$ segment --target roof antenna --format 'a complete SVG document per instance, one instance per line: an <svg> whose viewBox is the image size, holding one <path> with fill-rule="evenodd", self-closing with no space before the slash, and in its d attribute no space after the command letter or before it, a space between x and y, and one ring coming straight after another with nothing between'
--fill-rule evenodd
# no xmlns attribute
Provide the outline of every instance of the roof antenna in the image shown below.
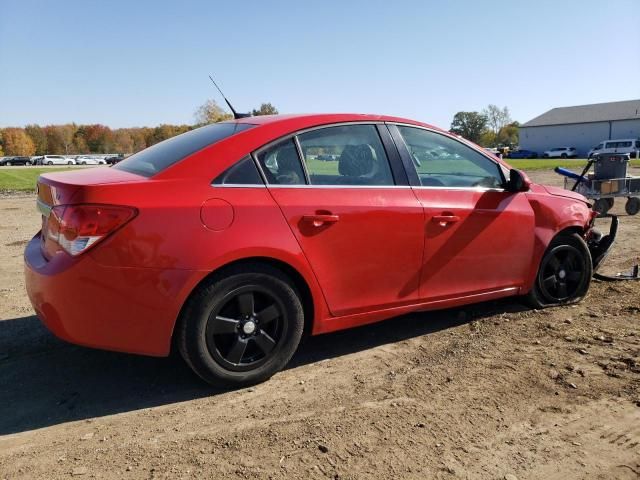
<svg viewBox="0 0 640 480"><path fill-rule="evenodd" d="M237 113L229 101L225 96L214 80L210 74L209 77L211 81L219 92L225 101L232 112L233 114L234 119L238 119L250 117L253 116L249 113Z"/></svg>

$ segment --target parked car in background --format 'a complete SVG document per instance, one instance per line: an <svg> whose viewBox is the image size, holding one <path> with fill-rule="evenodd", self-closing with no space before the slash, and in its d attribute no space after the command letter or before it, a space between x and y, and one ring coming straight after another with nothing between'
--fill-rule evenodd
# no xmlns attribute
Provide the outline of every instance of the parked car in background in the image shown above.
<svg viewBox="0 0 640 480"><path fill-rule="evenodd" d="M13 157L4 157L0 159L0 165L4 166L21 165L27 165L27 166L32 164L31 157L27 156L15 156Z"/></svg>
<svg viewBox="0 0 640 480"><path fill-rule="evenodd" d="M640 139L617 139L615 140L610 140L604 141L593 147L588 153L588 158L591 158L594 154L609 153L629 153L631 158L640 158Z"/></svg>
<svg viewBox="0 0 640 480"><path fill-rule="evenodd" d="M59 155L44 155L40 161L42 165L74 165L75 161L74 159Z"/></svg>
<svg viewBox="0 0 640 480"><path fill-rule="evenodd" d="M105 162L108 164L112 165L116 164L125 159L125 157L122 153L117 155L113 155L105 157Z"/></svg>
<svg viewBox="0 0 640 480"><path fill-rule="evenodd" d="M499 152L497 148L491 148L487 147L483 149L485 150L485 151L499 158L502 158L502 154Z"/></svg>
<svg viewBox="0 0 640 480"><path fill-rule="evenodd" d="M524 150L520 150L510 151L508 155L508 158L517 159L533 159L538 158L538 153L533 151L522 149Z"/></svg>
<svg viewBox="0 0 640 480"><path fill-rule="evenodd" d="M88 156L79 156L75 158L75 163L78 165L105 165L107 162L103 158Z"/></svg>
<svg viewBox="0 0 640 480"><path fill-rule="evenodd" d="M564 189L533 184L525 175L476 145L424 123L389 116L340 114L251 117L204 126L157 144L108 169L90 169L42 174L38 180L38 207L42 214L42 229L25 247L26 289L36 313L55 334L75 344L165 357L175 344L190 367L207 382L235 387L263 381L284 367L295 353L304 332L313 335L363 325L406 313L458 306L510 296L524 296L534 308L576 303L586 295L593 272L609 246L592 227L595 214L584 196ZM336 163L319 162L304 153L321 144L339 155ZM439 151L437 161L413 161L420 153Z"/></svg>
<svg viewBox="0 0 640 480"><path fill-rule="evenodd" d="M551 149L544 152L543 155L544 158L577 158L577 152L576 148L572 147L556 147Z"/></svg>

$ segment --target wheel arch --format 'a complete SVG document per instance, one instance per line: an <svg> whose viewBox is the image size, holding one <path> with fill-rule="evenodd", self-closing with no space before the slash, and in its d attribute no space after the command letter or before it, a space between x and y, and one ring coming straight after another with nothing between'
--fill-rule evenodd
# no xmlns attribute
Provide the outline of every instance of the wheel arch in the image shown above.
<svg viewBox="0 0 640 480"><path fill-rule="evenodd" d="M294 287L300 296L304 313L304 325L303 336L310 336L313 330L317 312L311 287L303 275L294 267L290 264L282 260L271 257L263 256L252 256L233 260L219 266L207 274L194 286L186 297L181 307L175 322L171 336L171 350L175 350L176 333L178 324L181 320L183 311L188 302L203 284L209 281L213 278L222 277L227 273L233 271L240 271L244 268L248 271L258 265L264 266L275 269L281 272L291 280Z"/></svg>

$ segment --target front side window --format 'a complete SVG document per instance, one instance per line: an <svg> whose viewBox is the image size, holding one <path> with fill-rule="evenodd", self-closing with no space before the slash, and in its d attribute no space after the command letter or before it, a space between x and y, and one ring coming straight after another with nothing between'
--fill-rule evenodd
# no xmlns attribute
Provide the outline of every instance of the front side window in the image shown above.
<svg viewBox="0 0 640 480"><path fill-rule="evenodd" d="M414 127L397 126L405 142L422 185L432 187L469 187L500 188L505 184L498 164L464 144L445 135Z"/></svg>
<svg viewBox="0 0 640 480"><path fill-rule="evenodd" d="M311 185L393 186L394 180L386 153L375 125L359 125L345 125L323 128L300 134L298 138Z"/></svg>

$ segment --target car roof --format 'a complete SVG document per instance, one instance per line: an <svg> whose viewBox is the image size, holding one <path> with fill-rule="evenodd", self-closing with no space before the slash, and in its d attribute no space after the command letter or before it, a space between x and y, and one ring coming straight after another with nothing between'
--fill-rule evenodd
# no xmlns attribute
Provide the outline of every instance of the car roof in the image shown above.
<svg viewBox="0 0 640 480"><path fill-rule="evenodd" d="M292 130L317 125L345 122L390 122L411 124L430 128L442 131L445 131L432 125L405 118L385 115L349 113L312 113L310 114L287 114L256 116L242 118L231 122L259 125L288 124Z"/></svg>

